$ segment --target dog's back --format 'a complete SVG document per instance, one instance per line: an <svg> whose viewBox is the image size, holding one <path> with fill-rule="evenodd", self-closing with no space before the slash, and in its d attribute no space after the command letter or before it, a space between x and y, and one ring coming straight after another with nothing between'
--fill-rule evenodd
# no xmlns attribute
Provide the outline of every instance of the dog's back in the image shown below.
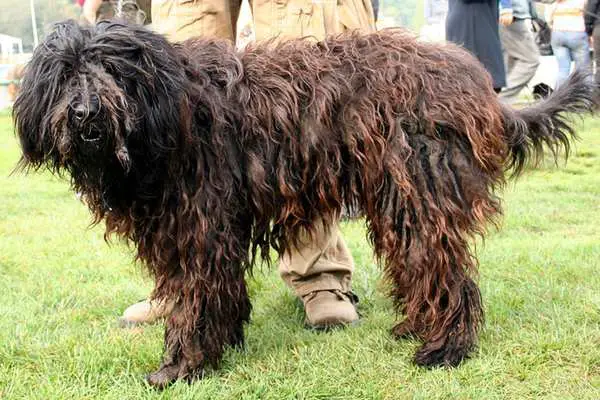
<svg viewBox="0 0 600 400"><path fill-rule="evenodd" d="M383 206L391 192L401 191L404 200L410 192L421 192L421 182L431 182L430 174L435 173L440 184L458 170L462 173L462 193L487 193L489 186L502 180L503 163L507 153L507 144L503 135L502 111L492 87L490 78L481 65L465 51L455 46L422 43L405 30L393 29L368 35L352 34L333 37L319 43L303 40L261 44L243 50L239 54L243 70L230 91L230 100L241 110L238 124L245 157L252 202L260 210L274 210L262 223L266 232L272 220L284 226L306 229L315 218L327 218L345 205L373 211ZM455 192L456 183L448 179L436 197Z"/></svg>

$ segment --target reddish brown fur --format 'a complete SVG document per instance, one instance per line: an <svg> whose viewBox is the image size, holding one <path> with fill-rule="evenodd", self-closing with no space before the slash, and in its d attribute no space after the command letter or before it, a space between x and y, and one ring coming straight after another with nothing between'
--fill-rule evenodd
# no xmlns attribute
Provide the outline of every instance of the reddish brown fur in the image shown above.
<svg viewBox="0 0 600 400"><path fill-rule="evenodd" d="M539 155L543 144L568 146L570 129L561 113L568 111L583 112L591 107L591 87L580 74L549 100L533 109L516 112L499 104L487 73L475 59L456 46L421 43L403 30L388 30L365 36L350 34L315 43L305 40L260 44L237 53L227 42L202 38L173 46L160 36L143 29L107 22L86 29L69 22L59 25L34 55L13 112L24 153L22 164L70 172L74 188L83 193L97 221L105 220L107 229L136 243L139 256L156 276L155 297L176 299L175 309L167 324L165 361L149 382L161 387L174 379L199 376L208 362L216 366L226 346L243 343L243 324L248 321L251 308L243 276L258 254L267 261L271 246L281 253L298 244L299 234L321 219L330 227L343 207L361 210L366 217L370 239L393 284L393 300L406 318L393 329L396 336L415 335L425 342L414 359L420 365L456 365L473 349L483 316L479 291L472 279L477 262L469 249L469 240L500 213L500 203L493 191L503 183L507 165L519 172L527 159Z"/></svg>

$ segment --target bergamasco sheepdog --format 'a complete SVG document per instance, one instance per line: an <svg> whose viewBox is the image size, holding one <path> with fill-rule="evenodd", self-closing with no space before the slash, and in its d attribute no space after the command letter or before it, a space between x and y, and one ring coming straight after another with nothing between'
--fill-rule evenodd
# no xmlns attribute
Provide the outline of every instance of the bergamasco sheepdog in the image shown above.
<svg viewBox="0 0 600 400"><path fill-rule="evenodd" d="M273 248L280 254L302 244L300 239L313 232L317 223L334 227L343 208L358 209L365 217L369 239L392 287L392 296L402 320L391 329L395 337L413 336L423 341L413 360L423 366L456 365L472 351L483 320L482 301L474 278L477 262L468 245L475 234L481 236L502 210L497 193L508 176L518 175L529 161L538 161L546 148L556 156L574 137L568 114L588 112L595 107L593 85L587 75L579 72L545 101L519 111L501 103L494 92L489 75L475 58L456 45L424 43L400 28L364 35L352 33L317 41L304 39L259 43L238 51L225 40L197 38L176 45L145 28L109 20L90 27L67 21L59 24L34 51L14 107L14 119L23 154L19 167L26 169L46 168L70 176L72 188L82 194L96 222L104 221L107 235L117 234L135 245L137 257L145 263L155 279L154 298L175 301L174 310L166 322L164 361L147 380L159 388L177 379L201 378L204 368L217 365L227 347L241 345L251 309L244 274Z"/></svg>

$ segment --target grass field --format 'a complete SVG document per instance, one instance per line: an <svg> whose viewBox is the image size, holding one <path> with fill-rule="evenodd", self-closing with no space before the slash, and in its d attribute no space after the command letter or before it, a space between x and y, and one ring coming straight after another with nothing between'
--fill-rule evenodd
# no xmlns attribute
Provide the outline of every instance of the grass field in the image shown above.
<svg viewBox="0 0 600 400"><path fill-rule="evenodd" d="M8 176L20 155L7 113L0 116L0 399L405 399L512 399L535 398L562 399L600 399L600 134L600 121L588 120L579 128L581 139L567 165L549 165L527 174L504 190L505 215L500 231L493 230L485 242L476 244L481 266L480 281L488 319L475 355L458 368L426 370L412 365L411 359L418 344L415 340L394 341L388 333L395 317L390 301L381 294L385 286L365 238L362 223L352 222L342 227L358 266L353 285L361 299L362 323L353 328L320 334L304 329L302 309L273 271L258 271L249 283L254 303L253 324L247 328L247 348L242 352L228 351L221 368L193 385L178 383L161 393L144 385L143 376L159 364L162 346L162 325L121 330L115 321L125 307L149 294L152 284L139 265L134 265L132 251L118 243L108 246L102 239L102 227L89 228L89 212L68 189L68 183L46 173Z"/></svg>

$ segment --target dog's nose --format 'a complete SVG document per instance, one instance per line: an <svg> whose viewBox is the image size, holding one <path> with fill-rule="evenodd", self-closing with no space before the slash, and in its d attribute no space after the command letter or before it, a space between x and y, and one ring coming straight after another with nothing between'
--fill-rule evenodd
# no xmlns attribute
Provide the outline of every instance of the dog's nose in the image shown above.
<svg viewBox="0 0 600 400"><path fill-rule="evenodd" d="M82 103L74 103L72 106L74 117L79 120L83 120L84 119L86 114L86 110Z"/></svg>
<svg viewBox="0 0 600 400"><path fill-rule="evenodd" d="M73 116L77 119L81 121L89 117L93 117L98 113L100 104L98 96L94 95L91 95L87 102L80 100L82 99L77 99L72 102L70 106L73 111Z"/></svg>

